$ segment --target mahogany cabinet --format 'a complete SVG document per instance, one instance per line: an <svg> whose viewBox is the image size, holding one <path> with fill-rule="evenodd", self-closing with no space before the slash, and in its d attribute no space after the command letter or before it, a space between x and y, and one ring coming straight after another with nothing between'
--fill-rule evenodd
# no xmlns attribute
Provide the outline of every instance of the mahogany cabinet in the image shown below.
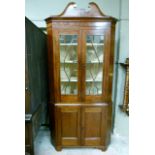
<svg viewBox="0 0 155 155"><path fill-rule="evenodd" d="M49 105L51 120L51 129L53 132L53 137L57 151L60 150L64 147L95 147L104 150L106 149L110 141L112 113L112 91L113 69L115 26L117 20L115 18L104 15L95 3L91 2L88 9L81 9L77 8L75 3L70 3L60 15L56 16L52 16L46 19L48 39L48 62L49 84Z"/></svg>

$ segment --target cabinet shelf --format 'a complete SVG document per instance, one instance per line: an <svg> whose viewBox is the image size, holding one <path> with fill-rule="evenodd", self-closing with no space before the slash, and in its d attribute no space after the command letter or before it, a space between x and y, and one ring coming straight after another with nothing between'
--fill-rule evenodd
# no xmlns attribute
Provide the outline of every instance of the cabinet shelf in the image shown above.
<svg viewBox="0 0 155 155"><path fill-rule="evenodd" d="M69 82L67 83L72 82L79 82L76 80L70 80L70 81L66 79L67 80L61 80L61 82Z"/></svg>
<svg viewBox="0 0 155 155"><path fill-rule="evenodd" d="M104 44L102 43L93 43L94 46L104 46ZM89 46L92 46L92 43L88 43L85 45Z"/></svg>
<svg viewBox="0 0 155 155"><path fill-rule="evenodd" d="M67 63L76 64L78 63L77 59L76 61L68 60L66 61L61 61L61 64Z"/></svg>
<svg viewBox="0 0 155 155"><path fill-rule="evenodd" d="M86 82L102 82L102 80L100 79L98 79L94 81L91 79L86 79Z"/></svg>
<svg viewBox="0 0 155 155"><path fill-rule="evenodd" d="M66 61L62 62L64 61L59 62L62 64L66 64L64 63L68 64L70 63L71 64L77 64L79 62L77 61L68 60ZM98 60L94 60L92 61L87 61L86 63L90 64L103 63L102 59L100 62Z"/></svg>
<svg viewBox="0 0 155 155"><path fill-rule="evenodd" d="M71 79L70 81L67 79L62 79L61 82L69 82L67 83L72 82L78 82L78 80L76 79ZM91 79L86 79L86 82L102 82L102 80L100 79L98 79L94 81Z"/></svg>
<svg viewBox="0 0 155 155"><path fill-rule="evenodd" d="M76 43L61 43L60 46L78 46L78 44ZM102 43L93 43L94 46L104 46L104 44ZM87 46L92 46L92 43L86 43Z"/></svg>
<svg viewBox="0 0 155 155"><path fill-rule="evenodd" d="M103 63L102 59L100 62L98 60L94 60L92 61L88 61L85 63L90 64L94 64L99 63Z"/></svg>
<svg viewBox="0 0 155 155"><path fill-rule="evenodd" d="M77 46L79 44L75 43L61 43L60 46Z"/></svg>
<svg viewBox="0 0 155 155"><path fill-rule="evenodd" d="M65 78L61 79L61 82L78 82L78 79L75 77L71 77L69 81L67 78Z"/></svg>

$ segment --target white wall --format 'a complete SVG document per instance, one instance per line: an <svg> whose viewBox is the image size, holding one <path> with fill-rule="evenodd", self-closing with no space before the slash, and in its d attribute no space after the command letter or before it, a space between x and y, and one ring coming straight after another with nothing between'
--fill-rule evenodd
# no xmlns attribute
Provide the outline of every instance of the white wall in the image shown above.
<svg viewBox="0 0 155 155"><path fill-rule="evenodd" d="M51 15L56 15L61 13L69 2L73 2L72 1L72 0L26 0L26 16L31 20L35 21L36 24L41 26L45 26L45 22L43 20ZM95 1L106 14L111 15L118 18L119 16L119 1L121 0L97 0ZM92 2L92 0L73 0L75 2L76 2L78 7L81 8L87 8L89 2Z"/></svg>
<svg viewBox="0 0 155 155"><path fill-rule="evenodd" d="M119 105L121 105L123 102L124 85L125 79L125 69L119 64L117 64L115 72L117 72L116 77L117 75L117 85L115 90L116 96L115 100L116 104L115 113L115 132L122 135L123 136L128 137L129 127L129 118L124 113L120 112ZM116 54L117 60L115 61L120 62L125 62L125 60L128 56L129 58L129 0L120 0L120 16L119 29L118 38L119 42L118 47L116 51L117 55Z"/></svg>
<svg viewBox="0 0 155 155"><path fill-rule="evenodd" d="M129 0L97 0L93 1L96 2L100 8L105 14L110 15L120 20L117 24L116 38L115 43L116 41L115 60L115 66L114 70L115 74L114 77L113 94L113 98L115 102L115 132L125 136L128 136L128 122L129 120L127 116L120 112L118 105L122 104L123 98L124 85L125 77L125 70L116 62L124 62L125 60L129 55L129 41L128 37L129 33ZM31 20L39 27L46 27L44 19L50 16L51 15L56 15L61 13L69 2L72 2L69 0L26 0L26 9L25 7L26 12L25 13L27 17ZM87 8L89 2L92 2L92 0L74 0L72 1L76 2L78 7L81 8Z"/></svg>

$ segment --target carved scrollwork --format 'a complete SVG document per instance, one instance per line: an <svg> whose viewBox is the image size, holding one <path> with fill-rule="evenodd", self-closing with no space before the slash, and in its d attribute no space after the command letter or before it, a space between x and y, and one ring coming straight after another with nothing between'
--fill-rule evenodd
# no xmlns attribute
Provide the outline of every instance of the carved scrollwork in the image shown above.
<svg viewBox="0 0 155 155"><path fill-rule="evenodd" d="M52 18L52 19L63 18L69 18L74 17L79 18L83 17L81 18L94 18L92 17L99 18L105 18L109 19L116 20L115 18L105 15L100 9L96 3L92 2L89 3L88 9L84 9L78 8L75 2L70 2L66 7L62 13L58 15L52 16L46 19L46 21L47 21Z"/></svg>

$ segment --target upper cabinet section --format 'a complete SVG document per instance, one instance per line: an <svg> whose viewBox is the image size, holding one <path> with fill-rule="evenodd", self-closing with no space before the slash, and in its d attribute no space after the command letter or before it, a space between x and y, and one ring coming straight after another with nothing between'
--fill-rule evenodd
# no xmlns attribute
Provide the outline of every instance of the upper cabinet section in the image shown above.
<svg viewBox="0 0 155 155"><path fill-rule="evenodd" d="M96 3L93 2L89 3L88 9L81 9L77 8L76 3L72 2L70 3L69 3L65 9L61 14L56 16L52 16L46 19L46 21L47 23L51 21L52 20L56 20L61 19L65 20L69 19L76 20L80 18L87 19L98 19L116 21L116 19L110 16L108 16L103 13L102 12L99 8Z"/></svg>
<svg viewBox="0 0 155 155"><path fill-rule="evenodd" d="M59 15L50 17L46 19L47 25L48 36L49 44L49 59L50 65L52 64L53 70L51 76L51 84L53 81L54 94L55 102L96 102L109 101L111 96L112 88L113 61L114 43L114 39L115 27L116 19L112 17L108 16L101 12L98 6L94 2L89 3L88 9L81 9L77 8L74 2L68 4L64 11ZM52 89L52 86L49 88Z"/></svg>

